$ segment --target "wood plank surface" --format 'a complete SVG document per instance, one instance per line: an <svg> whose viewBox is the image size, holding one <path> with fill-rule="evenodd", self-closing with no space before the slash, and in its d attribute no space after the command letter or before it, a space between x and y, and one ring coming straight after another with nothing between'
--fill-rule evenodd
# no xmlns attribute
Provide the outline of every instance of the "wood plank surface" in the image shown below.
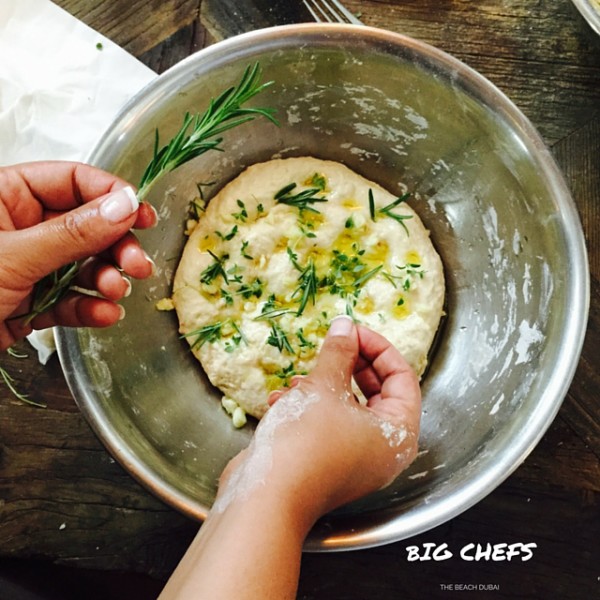
<svg viewBox="0 0 600 600"><path fill-rule="evenodd" d="M55 3L116 43L135 56L140 55L166 40L184 27L199 19L200 0L100 0L93 2L86 0L60 0Z"/></svg>
<svg viewBox="0 0 600 600"><path fill-rule="evenodd" d="M345 0L344 4L366 23L418 38L458 57L492 81L524 111L548 142L574 195L588 245L592 286L590 318L583 353L572 385L555 422L522 466L489 496L451 521L417 537L379 548L349 553L304 555L299 599L426 599L463 597L442 587L453 583L494 584L500 588L486 593L471 592L471 598L589 599L600 596L600 410L600 128L600 41L569 0ZM79 412L66 385L56 356L43 368L25 342L17 347L30 355L27 359L2 356L2 364L14 377L19 390L47 404L46 410L24 405L0 385L0 600L8 582L22 583L33 574L23 566L20 579L13 560L36 559L46 564L78 566L79 581L98 582L82 568L145 574L161 581L169 575L198 526L168 507L142 488L109 456ZM110 38L160 73L190 54L222 38L259 27L310 20L299 0L230 0L56 0L58 5ZM506 543L537 542L534 558L526 563L466 562L457 555L467 543ZM158 586L141 584L133 597L127 579L117 578L109 589L109 579L88 587L87 598L152 598ZM447 544L455 556L445 561L408 562L406 547L426 543ZM54 579L49 570L40 569L49 583L46 597L69 600L68 584L75 578L65 569Z"/></svg>

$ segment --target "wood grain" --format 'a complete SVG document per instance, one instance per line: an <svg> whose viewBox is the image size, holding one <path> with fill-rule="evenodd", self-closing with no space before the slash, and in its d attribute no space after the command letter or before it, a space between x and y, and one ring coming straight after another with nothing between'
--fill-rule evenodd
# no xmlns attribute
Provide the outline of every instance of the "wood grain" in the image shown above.
<svg viewBox="0 0 600 600"><path fill-rule="evenodd" d="M9 395L5 387L0 388L0 555L34 558L52 558L59 563L106 569L127 570L163 575L174 568L181 553L197 529L196 525L163 504L139 485L109 456L79 412L61 375L57 357L53 358L47 367L41 367L32 356L28 359L12 359L2 364L15 378L18 389L33 399L44 399L48 408L40 409L24 404Z"/></svg>
<svg viewBox="0 0 600 600"><path fill-rule="evenodd" d="M91 3L87 0L56 0L56 3L94 29L107 37L135 56L139 56L164 41L184 27L198 19L201 0L101 0Z"/></svg>
<svg viewBox="0 0 600 600"><path fill-rule="evenodd" d="M600 206L600 170L598 166L600 159L600 110L597 110L585 125L566 136L553 146L553 152L564 174L568 185L571 190L581 218L588 249L590 268L591 274L600 280Z"/></svg>

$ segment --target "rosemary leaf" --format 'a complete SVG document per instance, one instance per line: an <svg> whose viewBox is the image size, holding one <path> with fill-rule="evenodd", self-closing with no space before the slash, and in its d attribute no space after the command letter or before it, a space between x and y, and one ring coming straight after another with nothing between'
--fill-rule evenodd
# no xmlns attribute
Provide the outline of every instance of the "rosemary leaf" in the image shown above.
<svg viewBox="0 0 600 600"><path fill-rule="evenodd" d="M369 189L368 195L369 207L370 216L373 222L376 220L375 205L372 189Z"/></svg>
<svg viewBox="0 0 600 600"><path fill-rule="evenodd" d="M278 309L267 310L263 312L259 315L254 318L255 322L256 321L268 320L277 318L285 314L295 313L294 309L286 308L276 308Z"/></svg>
<svg viewBox="0 0 600 600"><path fill-rule="evenodd" d="M72 283L79 271L79 263L71 263L60 268L41 279L34 287L32 302L32 308L29 313L23 316L25 325L29 325L35 317L49 310L64 298L70 289Z"/></svg>
<svg viewBox="0 0 600 600"><path fill-rule="evenodd" d="M354 281L354 286L359 290L365 283L382 269L383 265L379 265L361 276Z"/></svg>

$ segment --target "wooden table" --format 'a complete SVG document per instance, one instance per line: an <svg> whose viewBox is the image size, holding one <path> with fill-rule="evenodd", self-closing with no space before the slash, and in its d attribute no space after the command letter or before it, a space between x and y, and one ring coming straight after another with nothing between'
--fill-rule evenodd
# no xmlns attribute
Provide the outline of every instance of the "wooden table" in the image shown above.
<svg viewBox="0 0 600 600"><path fill-rule="evenodd" d="M447 51L481 72L510 96L539 129L563 169L579 210L589 247L592 282L591 315L583 354L573 383L556 420L528 459L510 478L476 506L451 521L416 538L376 549L339 554L305 555L299 597L307 599L424 599L453 597L462 593L455 584L490 585L494 591L473 591L470 597L587 599L600 596L600 374L597 368L600 346L600 37L585 23L569 0L452 0L346 0L346 5L366 23L413 36ZM19 403L0 386L0 598L11 598L8 581L19 582L41 573L42 598L84 597L65 589L85 590L86 598L153 598L198 527L160 502L138 485L107 454L77 410L64 381L56 358L42 368L25 342L19 346L31 355L27 360L9 359L7 366L21 390L49 405L44 411ZM56 0L58 4L160 72L191 53L223 37L264 25L311 20L295 0L114 0ZM457 550L468 543L535 542L538 548L529 562L467 562L457 557ZM426 543L447 544L456 556L446 561L408 562L406 546ZM117 570L141 575L116 576ZM36 564L15 559L39 559Z"/></svg>

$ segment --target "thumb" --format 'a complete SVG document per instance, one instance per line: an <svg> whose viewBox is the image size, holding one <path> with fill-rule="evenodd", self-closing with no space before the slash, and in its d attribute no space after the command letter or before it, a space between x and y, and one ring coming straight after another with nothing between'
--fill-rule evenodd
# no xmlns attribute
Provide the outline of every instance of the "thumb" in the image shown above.
<svg viewBox="0 0 600 600"><path fill-rule="evenodd" d="M349 386L358 354L359 346L357 329L352 319L344 314L333 319L320 352L317 364L312 373L317 377L327 379L334 388L341 389Z"/></svg>
<svg viewBox="0 0 600 600"><path fill-rule="evenodd" d="M33 283L64 265L98 254L112 245L127 233L134 223L139 203L132 187L125 187L29 228L13 232L11 236L11 248L15 263L16 270Z"/></svg>

